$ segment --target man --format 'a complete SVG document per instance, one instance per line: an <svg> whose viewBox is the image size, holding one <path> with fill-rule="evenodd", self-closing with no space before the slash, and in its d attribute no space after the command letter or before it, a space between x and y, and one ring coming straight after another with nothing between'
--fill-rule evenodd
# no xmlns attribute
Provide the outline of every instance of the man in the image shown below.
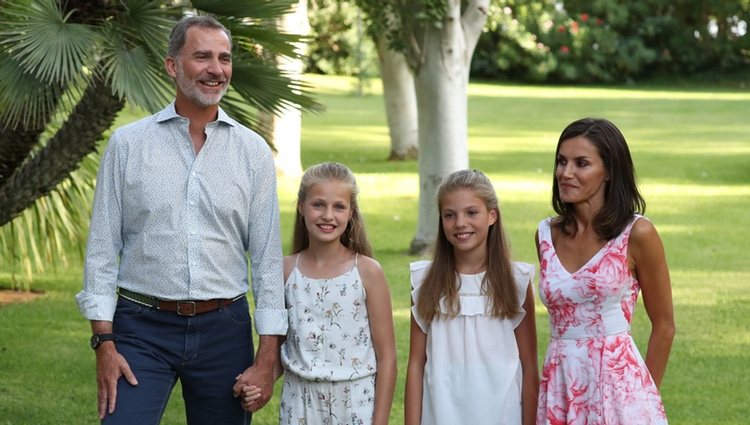
<svg viewBox="0 0 750 425"><path fill-rule="evenodd" d="M217 105L227 90L232 74L231 38L228 30L212 17L184 17L172 31L165 67L176 84L175 102L154 115L117 129L110 139L99 170L84 272L84 289L75 297L83 315L92 322L92 345L96 353L99 416L105 424L158 424L176 379L181 381L188 424L247 424L251 420L236 397L244 384L261 387L260 407L270 399L273 388L273 367L278 358L280 335L286 335L287 321L283 291L279 215L274 166L270 150L262 138L227 116ZM256 327L260 336L258 351L253 363L252 326L246 297L248 269L246 253L250 253Z"/></svg>

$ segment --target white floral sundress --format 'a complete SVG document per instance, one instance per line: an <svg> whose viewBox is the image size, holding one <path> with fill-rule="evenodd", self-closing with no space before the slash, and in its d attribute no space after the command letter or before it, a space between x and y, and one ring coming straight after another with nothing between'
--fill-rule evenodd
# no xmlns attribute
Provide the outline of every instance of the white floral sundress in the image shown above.
<svg viewBox="0 0 750 425"><path fill-rule="evenodd" d="M302 274L296 264L285 285L285 294L289 323L288 336L281 349L281 359L285 370L280 409L280 424L331 425L348 425L371 424L374 410L376 362L366 305L366 292L357 266L358 256L353 267L349 272L330 279L313 279Z"/></svg>
<svg viewBox="0 0 750 425"><path fill-rule="evenodd" d="M549 217L539 224L540 277L540 296L549 313L551 339L543 367L537 415L537 424L599 424L616 425L667 424L667 418L658 390L630 334L630 325L639 290L639 283L629 270L627 256L629 237L633 225L641 216L637 215L620 235L609 241L580 269L571 273L562 266L552 242Z"/></svg>

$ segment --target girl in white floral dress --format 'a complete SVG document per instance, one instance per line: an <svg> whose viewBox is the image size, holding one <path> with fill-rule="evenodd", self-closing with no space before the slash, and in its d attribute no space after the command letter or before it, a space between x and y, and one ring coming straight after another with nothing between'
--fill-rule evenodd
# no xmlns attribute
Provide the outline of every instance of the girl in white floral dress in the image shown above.
<svg viewBox="0 0 750 425"><path fill-rule="evenodd" d="M549 312L551 339L544 364L539 394L537 424L589 424L628 425L666 424L667 419L658 389L664 374L675 330L669 274L662 243L653 225L640 215L645 209L645 204L637 188L632 160L623 134L608 120L586 118L572 123L562 132L557 147L553 188L553 207L559 216L543 220L539 225L536 239L540 260L540 295ZM652 324L645 361L641 356L630 334L630 326L639 291L643 292L644 306Z"/></svg>
<svg viewBox="0 0 750 425"><path fill-rule="evenodd" d="M388 425L396 377L396 351L389 288L380 265L372 258L357 201L357 186L352 172L345 166L335 163L324 163L309 168L303 176L299 187L292 254L284 259L285 291L289 325L287 337L281 348L281 360L284 378L279 420L280 424L331 425ZM253 411L254 387L246 388L244 402L246 409Z"/></svg>

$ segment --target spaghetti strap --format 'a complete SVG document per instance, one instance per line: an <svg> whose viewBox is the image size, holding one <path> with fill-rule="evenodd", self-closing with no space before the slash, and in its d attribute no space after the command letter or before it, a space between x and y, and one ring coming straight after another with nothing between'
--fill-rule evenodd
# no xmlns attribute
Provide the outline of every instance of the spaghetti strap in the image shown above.
<svg viewBox="0 0 750 425"><path fill-rule="evenodd" d="M354 267L357 267L358 263L358 259L359 253L355 253L355 262Z"/></svg>
<svg viewBox="0 0 750 425"><path fill-rule="evenodd" d="M301 251L299 254L298 252L296 256L294 268L297 269L298 269L298 265L299 259L301 255Z"/></svg>

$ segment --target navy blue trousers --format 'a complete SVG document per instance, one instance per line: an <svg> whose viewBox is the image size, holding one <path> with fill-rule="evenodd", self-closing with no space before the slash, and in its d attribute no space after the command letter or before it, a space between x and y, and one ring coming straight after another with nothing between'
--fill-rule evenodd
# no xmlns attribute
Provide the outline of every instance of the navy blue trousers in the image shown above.
<svg viewBox="0 0 750 425"><path fill-rule="evenodd" d="M172 390L178 379L181 383L188 425L248 425L252 416L241 408L240 400L233 396L232 389L236 377L252 364L254 352L250 317L247 299L243 298L218 310L189 317L144 306L119 297L113 323L117 349L129 364L138 381L138 386L131 386L122 376L119 381L115 412L101 422L106 425L157 425L160 421Z"/></svg>

